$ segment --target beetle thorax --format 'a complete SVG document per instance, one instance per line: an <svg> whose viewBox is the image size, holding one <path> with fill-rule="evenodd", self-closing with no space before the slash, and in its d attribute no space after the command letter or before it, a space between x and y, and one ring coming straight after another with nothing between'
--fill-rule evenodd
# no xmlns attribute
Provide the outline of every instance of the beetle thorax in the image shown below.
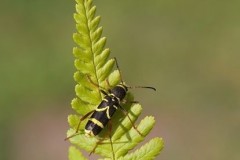
<svg viewBox="0 0 240 160"><path fill-rule="evenodd" d="M111 88L111 93L121 101L122 100L123 100L126 95L127 91L127 87L125 85L121 84L118 85L112 89Z"/></svg>

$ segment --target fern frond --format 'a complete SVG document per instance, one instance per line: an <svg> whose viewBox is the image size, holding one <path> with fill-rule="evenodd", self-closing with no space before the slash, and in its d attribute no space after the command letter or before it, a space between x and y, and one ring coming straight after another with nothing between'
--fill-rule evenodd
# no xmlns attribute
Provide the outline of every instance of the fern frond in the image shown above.
<svg viewBox="0 0 240 160"><path fill-rule="evenodd" d="M149 142L143 146L139 149L134 152L123 157L120 157L119 160L153 160L163 148L163 140L160 138L155 138L151 140L149 141L151 142Z"/></svg>
<svg viewBox="0 0 240 160"><path fill-rule="evenodd" d="M78 12L73 15L76 22L77 33L73 33L73 38L77 46L73 48L73 54L75 58L74 64L77 70L74 74L74 79L77 83L75 87L76 96L71 103L72 107L78 114L83 115L95 109L102 100L100 89L107 90L120 83L120 75L118 70L112 71L114 66L114 60L109 58L110 52L109 48L105 48L106 38L102 36L103 27L99 27L100 20L100 16L95 16L96 10L96 6L92 6L92 0L76 0L76 11ZM103 143L98 145L95 151L95 153L105 158L105 160L110 159L120 159L124 160L131 159L152 159L159 153L163 146L162 140L158 138L153 139L149 143L132 153L128 154L128 152L137 146L137 144L144 140L145 136L150 132L156 122L152 116L147 116L141 121L137 127L142 134L141 136L133 127L129 119L119 112L115 114L112 120L113 127L112 130L112 140L115 157L113 157L111 144L109 138L103 141ZM99 136L93 137L86 137L83 132L87 119L80 124L80 130L79 134L71 138L70 141L75 147L71 146L69 150L69 160L84 160L86 159L76 147L81 148L89 152L91 152L99 140L98 137L102 138L107 131L108 133L107 127L101 132ZM128 112L130 118L134 123L141 113L142 109L141 104L127 104L123 106ZM67 135L69 136L75 133L79 120L79 115L68 115L68 121L71 128L68 130ZM127 98L130 102L134 100L132 95L128 93Z"/></svg>
<svg viewBox="0 0 240 160"><path fill-rule="evenodd" d="M69 148L69 160L87 160L87 158L85 158L79 150L72 146Z"/></svg>

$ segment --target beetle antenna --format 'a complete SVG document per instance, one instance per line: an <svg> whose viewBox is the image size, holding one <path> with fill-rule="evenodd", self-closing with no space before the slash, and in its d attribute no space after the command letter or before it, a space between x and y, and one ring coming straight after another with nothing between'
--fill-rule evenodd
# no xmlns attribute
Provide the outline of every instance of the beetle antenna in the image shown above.
<svg viewBox="0 0 240 160"><path fill-rule="evenodd" d="M127 88L135 89L136 88L144 88L151 89L155 91L156 91L156 88L148 86L128 86Z"/></svg>
<svg viewBox="0 0 240 160"><path fill-rule="evenodd" d="M123 84L122 74L121 73L120 68L117 61L116 57L114 57L114 58L116 65L116 66L118 70L120 75L121 83Z"/></svg>

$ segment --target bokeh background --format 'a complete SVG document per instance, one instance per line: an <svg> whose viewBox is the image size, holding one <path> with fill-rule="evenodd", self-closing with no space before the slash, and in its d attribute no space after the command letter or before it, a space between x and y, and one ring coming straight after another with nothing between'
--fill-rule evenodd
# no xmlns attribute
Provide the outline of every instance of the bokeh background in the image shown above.
<svg viewBox="0 0 240 160"><path fill-rule="evenodd" d="M125 81L130 85L149 85L157 88L157 92L139 89L132 91L144 107L143 116L154 115L157 121L155 128L149 137L158 136L163 137L165 142L165 148L157 159L162 160L240 160L240 35L240 0L223 1L211 0L194 1L190 0L130 0L115 1L111 0L96 0L97 14L102 16L101 24L104 28L104 34L108 39L107 47L111 49L111 57L117 56ZM0 7L0 160L66 160L69 143L63 141L68 126L67 121L67 115L73 112L70 107L70 102L74 95L74 82L72 76L74 71L72 51L73 44L72 33L76 31L72 15L75 10L75 2L67 0L63 1L51 0L32 1L28 0L1 0Z"/></svg>

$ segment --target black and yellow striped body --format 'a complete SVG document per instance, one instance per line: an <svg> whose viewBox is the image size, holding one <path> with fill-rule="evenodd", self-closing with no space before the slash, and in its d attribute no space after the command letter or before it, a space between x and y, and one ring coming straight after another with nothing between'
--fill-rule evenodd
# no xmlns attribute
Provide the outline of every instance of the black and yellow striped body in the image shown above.
<svg viewBox="0 0 240 160"><path fill-rule="evenodd" d="M105 95L103 100L102 101L95 110L89 119L85 127L85 131L86 135L93 136L94 136L98 135L107 124L118 108L119 105L126 95L127 91L127 87L123 84L122 83L118 85L111 89L109 94Z"/></svg>

